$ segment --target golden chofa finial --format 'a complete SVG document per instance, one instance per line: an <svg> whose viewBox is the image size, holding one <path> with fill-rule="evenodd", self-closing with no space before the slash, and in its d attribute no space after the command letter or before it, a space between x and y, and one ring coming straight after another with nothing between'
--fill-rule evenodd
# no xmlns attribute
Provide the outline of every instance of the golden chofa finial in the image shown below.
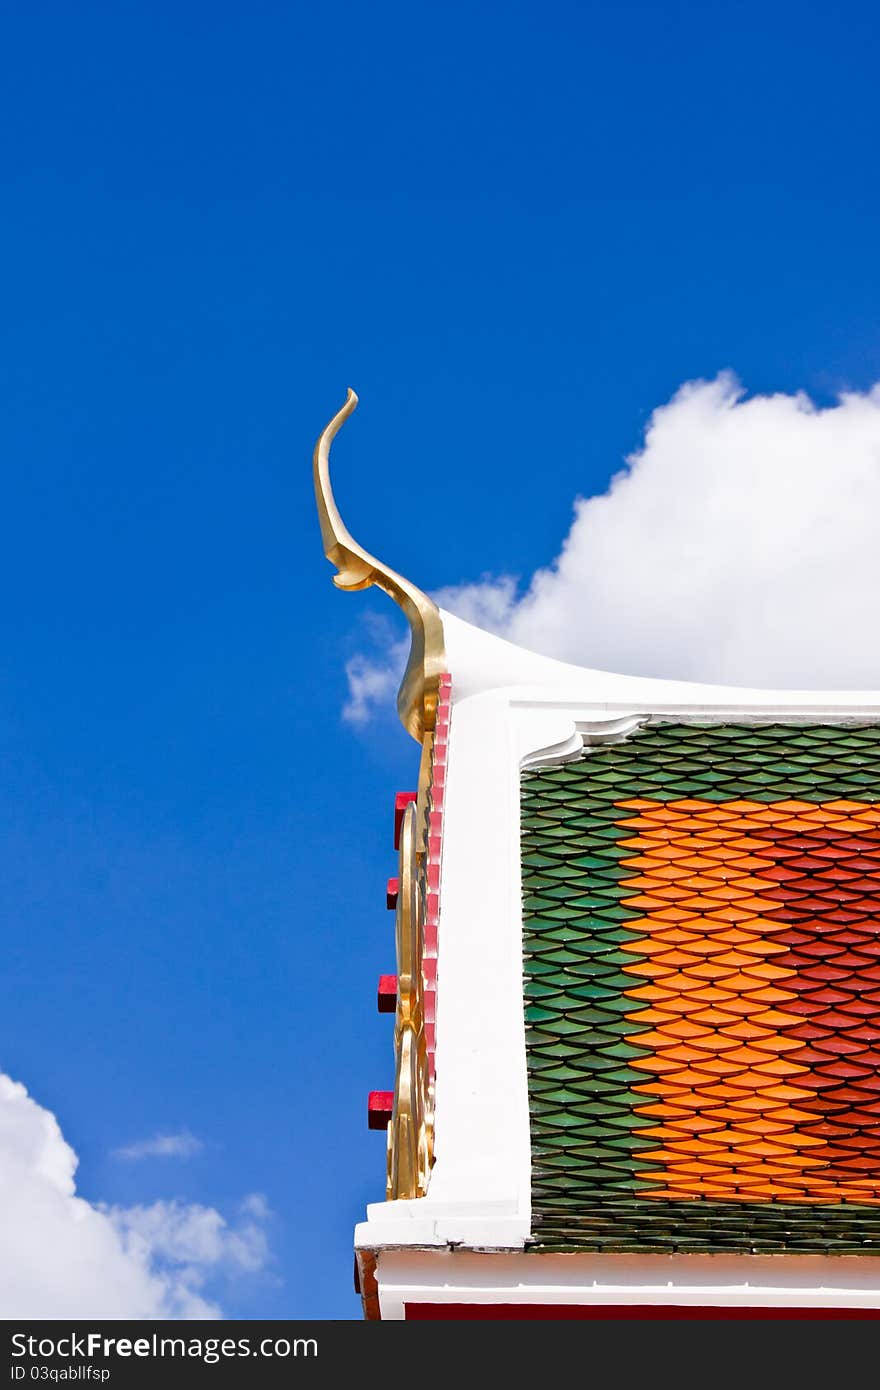
<svg viewBox="0 0 880 1390"><path fill-rule="evenodd" d="M346 402L321 433L314 450L313 463L315 493L325 555L338 569L333 581L341 589L358 590L375 585L387 593L406 615L411 629L411 646L408 663L398 695L398 711L404 727L419 743L434 728L439 692L439 681L446 668L442 622L437 605L414 585L373 557L354 540L342 520L333 495L329 471L329 452L332 441L341 426L353 412L358 402L356 393L349 388Z"/></svg>

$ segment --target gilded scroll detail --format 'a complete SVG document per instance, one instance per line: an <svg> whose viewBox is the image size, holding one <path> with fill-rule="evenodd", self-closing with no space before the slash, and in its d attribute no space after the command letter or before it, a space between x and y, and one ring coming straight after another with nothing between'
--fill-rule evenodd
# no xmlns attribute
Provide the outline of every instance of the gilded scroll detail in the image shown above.
<svg viewBox="0 0 880 1390"><path fill-rule="evenodd" d="M375 585L387 593L406 615L411 631L411 647L408 662L398 696L398 711L405 728L419 743L434 728L441 678L446 668L442 620L436 604L412 583L367 552L353 537L343 522L334 498L329 471L330 446L338 430L356 408L359 397L349 388L346 402L324 429L314 447L313 474L317 508L326 558L338 568L333 582L341 589L360 590Z"/></svg>
<svg viewBox="0 0 880 1390"><path fill-rule="evenodd" d="M398 712L406 730L422 745L417 798L407 809L401 828L396 932L398 991L395 1025L395 1098L388 1133L387 1196L392 1199L424 1196L433 1159L434 1008L439 907L439 851L449 718L450 682L446 667L442 620L436 604L417 587L364 550L347 530L336 504L330 480L329 451L335 435L357 406L357 396L350 389L345 403L321 433L313 454L314 487L325 557L338 568L333 582L341 589L358 590L375 585L388 594L406 615L411 631L411 652L398 696Z"/></svg>
<svg viewBox="0 0 880 1390"><path fill-rule="evenodd" d="M432 1103L425 1024L423 957L427 891L424 854L418 852L418 808L412 803L404 814L400 839L399 887L396 916L396 935L398 974L398 997L395 1024L395 1048L397 1063L394 1108L388 1134L387 1198L423 1196L426 1191L433 1147Z"/></svg>

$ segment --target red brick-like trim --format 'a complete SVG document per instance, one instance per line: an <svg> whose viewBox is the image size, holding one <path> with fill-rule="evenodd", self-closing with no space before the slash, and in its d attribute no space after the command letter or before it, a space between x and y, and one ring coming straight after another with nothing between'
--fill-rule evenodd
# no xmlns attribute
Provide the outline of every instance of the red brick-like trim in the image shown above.
<svg viewBox="0 0 880 1390"><path fill-rule="evenodd" d="M750 1320L880 1319L880 1308L755 1307L664 1305L557 1305L547 1304L405 1303L406 1320Z"/></svg>
<svg viewBox="0 0 880 1390"><path fill-rule="evenodd" d="M440 886L443 825L448 748L451 718L451 675L445 674L440 677L431 765L431 781L428 798L427 852L426 875L427 882L424 954L423 960L426 1033L429 1069L432 1081L435 1073L437 965L440 909Z"/></svg>

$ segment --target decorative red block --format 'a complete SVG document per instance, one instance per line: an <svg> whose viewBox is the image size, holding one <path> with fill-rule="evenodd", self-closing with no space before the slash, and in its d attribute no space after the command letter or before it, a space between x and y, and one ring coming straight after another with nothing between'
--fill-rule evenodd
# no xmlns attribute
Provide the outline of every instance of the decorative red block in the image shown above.
<svg viewBox="0 0 880 1390"><path fill-rule="evenodd" d="M378 993L377 999L379 1014L394 1013L396 1009L398 984L398 979L396 974L379 976Z"/></svg>
<svg viewBox="0 0 880 1390"><path fill-rule="evenodd" d="M395 794L394 813L394 849L400 849L400 835L403 816L408 805L417 800L418 792L413 791L409 792L399 792Z"/></svg>
<svg viewBox="0 0 880 1390"><path fill-rule="evenodd" d="M399 878L394 877L387 879L386 892L386 905L389 910L396 910L397 903L399 892Z"/></svg>
<svg viewBox="0 0 880 1390"><path fill-rule="evenodd" d="M370 1091L368 1098L368 1128L372 1130L387 1129L392 1117L394 1096L394 1092L384 1091Z"/></svg>

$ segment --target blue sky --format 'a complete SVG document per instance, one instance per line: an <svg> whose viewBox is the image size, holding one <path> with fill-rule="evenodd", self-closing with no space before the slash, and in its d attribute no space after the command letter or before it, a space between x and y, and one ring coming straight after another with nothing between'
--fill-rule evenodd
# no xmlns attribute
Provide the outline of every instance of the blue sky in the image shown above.
<svg viewBox="0 0 880 1390"><path fill-rule="evenodd" d="M342 721L346 660L363 642L363 614L386 612L382 596L337 594L320 549L309 463L315 437L352 385L362 402L334 450L338 502L357 538L427 589L501 572L527 575L558 552L577 493L601 492L658 407L685 381L735 369L748 392L806 390L819 404L880 379L876 58L880 21L872 4L458 4L28 4L1 5L3 446L0 877L4 934L0 1066L55 1115L80 1158L78 1190L91 1201L127 1206L174 1198L231 1213L248 1193L265 1194L270 1262L215 1285L224 1313L239 1317L359 1317L351 1282L352 1225L383 1190L384 1137L366 1130L366 1092L392 1084L391 1022L375 1013L375 979L394 965L383 883L392 870L392 794L414 783L418 749L388 717L358 729ZM192 1156L120 1160L112 1151L157 1134L184 1131L204 1146Z"/></svg>

